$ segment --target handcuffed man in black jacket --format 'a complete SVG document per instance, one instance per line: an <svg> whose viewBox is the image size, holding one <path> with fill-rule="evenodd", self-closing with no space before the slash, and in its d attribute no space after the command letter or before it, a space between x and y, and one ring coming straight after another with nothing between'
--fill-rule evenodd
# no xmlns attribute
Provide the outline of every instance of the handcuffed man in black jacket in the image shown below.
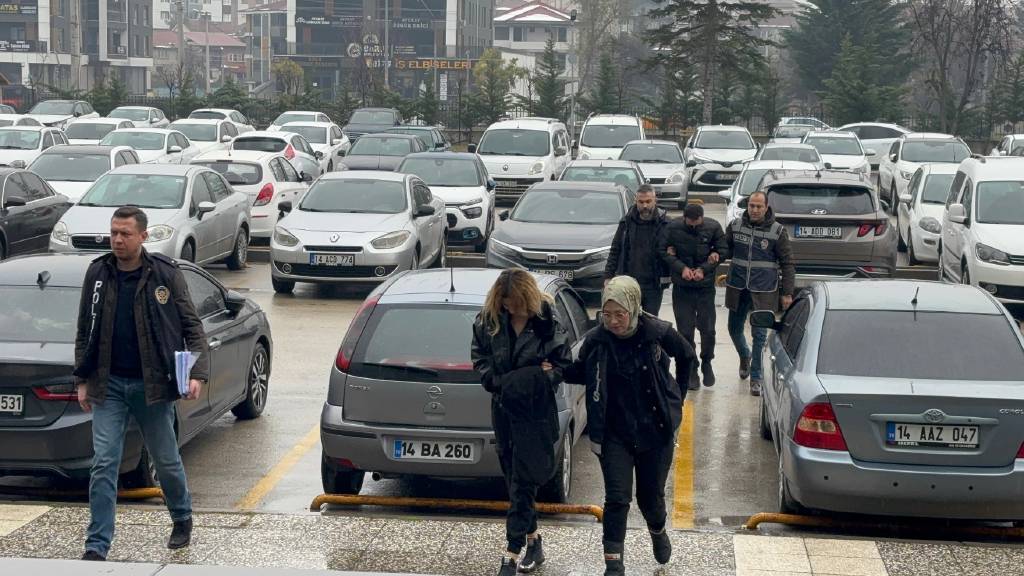
<svg viewBox="0 0 1024 576"><path fill-rule="evenodd" d="M671 222L661 240L658 251L670 270L673 287L673 306L677 329L692 346L696 348L694 329L699 330L701 336L700 355L700 365L704 386L713 386L716 381L711 362L714 357L716 316L715 309L715 280L717 268L721 260L727 257L724 231L718 221L704 218L703 205L691 204L684 209L684 218ZM699 388L701 382L695 362L688 377L688 389L695 390Z"/></svg>
<svg viewBox="0 0 1024 576"><path fill-rule="evenodd" d="M657 252L659 238L670 221L665 211L656 207L657 200L654 188L648 184L643 184L638 189L636 195L636 203L620 221L611 245L604 275L605 284L614 277L622 275L633 277L641 286L643 311L658 317L661 306L664 291L668 283L666 270Z"/></svg>

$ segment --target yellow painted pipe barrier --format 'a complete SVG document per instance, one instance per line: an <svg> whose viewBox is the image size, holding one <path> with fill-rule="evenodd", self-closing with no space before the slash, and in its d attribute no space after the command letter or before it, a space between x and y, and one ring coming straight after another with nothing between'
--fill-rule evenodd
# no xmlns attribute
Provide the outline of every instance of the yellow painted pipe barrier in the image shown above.
<svg viewBox="0 0 1024 576"><path fill-rule="evenodd" d="M88 490L68 490L6 486L1 490L5 494L11 494L31 497L50 498L75 498L88 497ZM161 489L157 487L143 488L123 489L118 491L117 496L118 500L144 500L158 498L163 499L164 495Z"/></svg>
<svg viewBox="0 0 1024 576"><path fill-rule="evenodd" d="M791 526L856 529L876 529L884 525L876 523L843 521L827 517L773 513L759 513L750 517L743 526L746 530L756 530L760 524L765 523L782 524ZM971 536L1001 538L1024 538L1024 528L1019 527L981 526L948 526L943 528L944 532ZM934 529L934 524L924 525L909 524L905 526L899 526L900 529L911 530L925 530ZM892 524L886 524L885 527L892 528Z"/></svg>
<svg viewBox="0 0 1024 576"><path fill-rule="evenodd" d="M510 508L510 502L498 501L420 498L352 495L322 494L314 498L310 506L310 511L319 512L322 505L327 504L359 506L373 506L473 510L499 511L504 512ZM594 505L555 504L549 503L536 503L536 511L549 514L571 514L592 516L599 522L603 522L603 508Z"/></svg>

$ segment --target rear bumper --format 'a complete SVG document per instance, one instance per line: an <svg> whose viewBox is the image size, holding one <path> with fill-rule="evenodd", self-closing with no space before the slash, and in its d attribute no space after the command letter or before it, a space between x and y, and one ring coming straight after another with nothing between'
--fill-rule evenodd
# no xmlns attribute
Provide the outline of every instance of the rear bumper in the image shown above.
<svg viewBox="0 0 1024 576"><path fill-rule="evenodd" d="M840 262L799 263L796 268L796 288L804 288L817 281L840 281L866 279L880 279L893 277L895 272L894 263L890 261L884 262Z"/></svg>
<svg viewBox="0 0 1024 576"><path fill-rule="evenodd" d="M78 413L63 416L49 426L33 428L0 427L0 475L56 476L66 478L88 478L93 458L91 415ZM143 443L141 435L133 426L126 436L123 457L120 472L127 472L135 467L142 452Z"/></svg>
<svg viewBox="0 0 1024 576"><path fill-rule="evenodd" d="M1024 520L1024 500L1018 497L1024 485L1024 461L1016 460L1012 466L997 468L939 468L932 466L909 466L861 462L853 459L849 453L805 448L797 445L787 438L782 449L782 467L792 495L799 503L809 508L847 513L985 520Z"/></svg>

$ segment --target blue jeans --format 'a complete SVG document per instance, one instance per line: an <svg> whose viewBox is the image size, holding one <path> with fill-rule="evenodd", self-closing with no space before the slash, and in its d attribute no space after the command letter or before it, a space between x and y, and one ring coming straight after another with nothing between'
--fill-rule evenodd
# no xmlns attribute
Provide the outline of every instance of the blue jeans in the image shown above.
<svg viewBox="0 0 1024 576"><path fill-rule="evenodd" d="M741 358L751 358L750 376L752 380L763 381L762 366L762 353L767 337L767 329L763 328L751 327L753 342L753 350L748 346L745 334L745 328L749 314L753 305L750 291L742 291L736 311L730 310L728 320L728 330L735 347Z"/></svg>
<svg viewBox="0 0 1024 576"><path fill-rule="evenodd" d="M122 459L124 442L131 416L139 424L149 456L155 467L172 520L177 523L192 517L192 503L174 429L175 417L175 405L171 402L162 402L147 406L145 395L145 383L140 379L129 379L110 375L106 398L103 403L94 403L92 425L94 456L89 485L89 495L91 518L87 533L85 548L106 557L114 534L116 501L119 470Z"/></svg>

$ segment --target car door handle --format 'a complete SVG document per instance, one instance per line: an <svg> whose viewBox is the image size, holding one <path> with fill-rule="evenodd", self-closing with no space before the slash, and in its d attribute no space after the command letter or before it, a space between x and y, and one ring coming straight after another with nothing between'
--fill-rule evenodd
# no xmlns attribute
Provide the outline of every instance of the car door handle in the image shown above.
<svg viewBox="0 0 1024 576"><path fill-rule="evenodd" d="M222 342L218 339L214 339L209 342L209 346L210 350L216 350L218 349L222 346Z"/></svg>
<svg viewBox="0 0 1024 576"><path fill-rule="evenodd" d="M776 357L775 355L771 355L770 358L771 361L774 362L776 361Z"/></svg>

